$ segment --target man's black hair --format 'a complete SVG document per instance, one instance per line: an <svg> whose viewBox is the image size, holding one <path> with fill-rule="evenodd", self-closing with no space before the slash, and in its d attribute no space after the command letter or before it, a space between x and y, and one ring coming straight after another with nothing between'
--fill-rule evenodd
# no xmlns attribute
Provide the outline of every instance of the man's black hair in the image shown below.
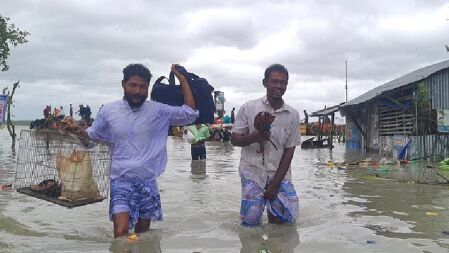
<svg viewBox="0 0 449 253"><path fill-rule="evenodd" d="M272 72L278 72L286 74L288 81L289 76L288 71L285 66L276 63L269 66L265 71L264 76L264 80L268 80L269 77Z"/></svg>
<svg viewBox="0 0 449 253"><path fill-rule="evenodd" d="M133 76L138 76L145 80L145 81L149 83L152 77L152 75L148 68L146 67L142 64L130 64L124 68L123 71L123 81L127 81Z"/></svg>

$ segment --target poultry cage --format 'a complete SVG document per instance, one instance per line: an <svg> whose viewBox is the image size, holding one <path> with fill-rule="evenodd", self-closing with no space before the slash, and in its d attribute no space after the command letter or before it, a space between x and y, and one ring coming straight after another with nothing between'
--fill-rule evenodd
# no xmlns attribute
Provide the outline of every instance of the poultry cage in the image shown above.
<svg viewBox="0 0 449 253"><path fill-rule="evenodd" d="M21 130L18 149L17 164L13 188L19 192L25 194L71 208L101 201L107 198L109 190L109 183L108 179L110 167L110 157L109 148L106 143L91 141L85 145L80 137L72 134L56 130Z"/></svg>

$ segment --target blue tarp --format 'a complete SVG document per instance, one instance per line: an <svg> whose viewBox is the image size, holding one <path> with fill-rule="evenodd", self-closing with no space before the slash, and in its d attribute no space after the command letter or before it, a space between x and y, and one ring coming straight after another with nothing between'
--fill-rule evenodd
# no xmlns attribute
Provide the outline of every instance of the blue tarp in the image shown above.
<svg viewBox="0 0 449 253"><path fill-rule="evenodd" d="M7 105L8 95L0 95L0 125L4 124L5 122L5 118L7 107Z"/></svg>

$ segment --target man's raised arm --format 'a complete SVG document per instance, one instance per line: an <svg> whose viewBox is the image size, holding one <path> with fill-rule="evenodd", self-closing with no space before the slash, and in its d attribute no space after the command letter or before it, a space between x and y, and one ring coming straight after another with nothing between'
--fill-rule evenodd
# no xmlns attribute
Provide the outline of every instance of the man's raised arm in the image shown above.
<svg viewBox="0 0 449 253"><path fill-rule="evenodd" d="M188 106L194 110L196 110L196 107L195 100L192 93L189 85L185 77L180 73L176 70L176 68L177 64L172 64L171 70L175 75L179 81L180 82L181 90L184 96L184 104Z"/></svg>

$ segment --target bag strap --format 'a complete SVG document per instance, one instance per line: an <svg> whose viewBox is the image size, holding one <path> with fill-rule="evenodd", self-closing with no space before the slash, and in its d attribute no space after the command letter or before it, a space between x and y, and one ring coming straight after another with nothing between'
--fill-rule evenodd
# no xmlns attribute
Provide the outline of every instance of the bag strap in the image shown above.
<svg viewBox="0 0 449 253"><path fill-rule="evenodd" d="M172 72L171 73L170 71L169 78L164 77L166 76L161 76L156 80L154 84L159 84L161 83L163 79L167 79L169 81L169 85L175 85L174 73Z"/></svg>
<svg viewBox="0 0 449 253"><path fill-rule="evenodd" d="M188 82L194 80L199 79L200 77L193 73L187 71L183 66L179 65L177 68L178 71L186 78ZM160 84L163 79L167 79L169 83L169 85L175 85L175 77L173 72L171 71L170 70L169 78L167 78L164 76L159 77L155 82L155 84Z"/></svg>
<svg viewBox="0 0 449 253"><path fill-rule="evenodd" d="M170 85L175 85L175 77L173 72L171 71L169 75L169 79L168 80Z"/></svg>

